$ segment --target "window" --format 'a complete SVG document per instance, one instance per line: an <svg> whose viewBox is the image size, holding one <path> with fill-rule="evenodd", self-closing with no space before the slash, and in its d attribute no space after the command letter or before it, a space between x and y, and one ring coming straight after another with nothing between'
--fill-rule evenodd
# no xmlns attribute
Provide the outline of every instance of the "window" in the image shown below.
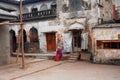
<svg viewBox="0 0 120 80"><path fill-rule="evenodd" d="M32 8L31 12L32 11L33 12L37 12L39 10L36 8Z"/></svg>
<svg viewBox="0 0 120 80"><path fill-rule="evenodd" d="M31 10L32 12L33 17L34 16L38 16L38 12L37 14L38 10L37 8L32 8Z"/></svg>
<svg viewBox="0 0 120 80"><path fill-rule="evenodd" d="M97 40L97 49L120 49L120 40Z"/></svg>

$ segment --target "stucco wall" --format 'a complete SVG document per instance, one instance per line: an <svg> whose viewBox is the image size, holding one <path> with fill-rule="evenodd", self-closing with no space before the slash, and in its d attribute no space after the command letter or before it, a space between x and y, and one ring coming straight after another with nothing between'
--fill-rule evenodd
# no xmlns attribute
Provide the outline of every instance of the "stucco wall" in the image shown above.
<svg viewBox="0 0 120 80"><path fill-rule="evenodd" d="M56 32L56 38L57 36L60 32L61 36L65 29L61 24L60 26L58 22L55 21L57 20L46 20L44 21L40 21L26 22L24 25L24 30L26 31L27 37L27 42L30 42L29 36L29 32L32 27L36 28L38 31L39 44L40 42L39 47L40 45L40 51L46 53L47 51L46 41L46 37L45 33L48 32ZM11 29L15 31L16 36L18 36L18 31L20 30L20 26L18 25L13 25L8 29L11 30ZM56 40L56 44L59 44L57 42L57 38Z"/></svg>
<svg viewBox="0 0 120 80"><path fill-rule="evenodd" d="M10 49L9 36L8 26L0 26L0 65L5 65L10 63Z"/></svg>
<svg viewBox="0 0 120 80"><path fill-rule="evenodd" d="M97 49L97 45L96 41L99 40L118 40L118 34L120 34L120 28L104 28L102 29L94 29L93 32L92 36L93 34L92 41L93 39L93 43L92 47L93 45L93 50L94 62L106 62L111 59L120 59L120 49Z"/></svg>

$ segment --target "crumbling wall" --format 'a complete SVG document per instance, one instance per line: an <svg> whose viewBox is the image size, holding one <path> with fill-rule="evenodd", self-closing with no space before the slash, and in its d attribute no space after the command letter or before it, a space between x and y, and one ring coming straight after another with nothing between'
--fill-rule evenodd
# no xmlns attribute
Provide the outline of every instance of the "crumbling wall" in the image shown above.
<svg viewBox="0 0 120 80"><path fill-rule="evenodd" d="M104 22L111 21L113 18L113 4L112 0L101 0L99 3L98 8L99 6L100 12L100 18L102 18ZM100 5L101 5L101 6L100 7Z"/></svg>
<svg viewBox="0 0 120 80"><path fill-rule="evenodd" d="M65 29L62 25L60 25L58 20L54 19L56 20L52 20L38 21L26 22L24 25L24 30L26 31L27 35L27 42L30 42L29 35L30 35L29 32L32 27L36 28L38 31L39 44L40 52L45 53L47 52L46 35L45 34L49 32L56 32L56 45L58 48L58 42L57 44L58 40L57 42L57 37L60 33L61 36ZM16 36L18 36L18 32L20 29L19 25L13 25L9 28L15 31L16 32ZM63 40L61 38L60 44Z"/></svg>
<svg viewBox="0 0 120 80"><path fill-rule="evenodd" d="M103 28L99 29L94 29L93 32L93 38L92 36L93 44L93 52L94 62L105 63L109 61L111 59L120 59L120 50L118 49L98 49L97 46L97 40L120 40L118 38L118 34L120 34L120 28Z"/></svg>
<svg viewBox="0 0 120 80"><path fill-rule="evenodd" d="M9 33L8 28L9 30L8 26L0 26L0 65L5 65L10 63L10 46L9 37Z"/></svg>
<svg viewBox="0 0 120 80"><path fill-rule="evenodd" d="M110 1L112 0L107 0L108 2L103 1L103 2L105 6L102 8L101 7L101 11L100 13L100 8L98 6L97 1L99 0L79 0L83 2L82 7L82 9L80 10L77 9L73 11L72 11L68 8L70 7L69 0L56 0L57 6L57 18L56 18L53 20L43 20L39 21L25 22L25 29L29 36L29 33L29 29L34 26L38 31L38 35L40 44L40 48L42 51L46 51L46 43L45 32L49 32L56 31L58 33L59 33L64 36L64 32L66 32L71 33L68 30L68 29L70 26L72 24L76 22L77 22L81 23L84 27L85 30L86 28L89 33L89 40L91 41L93 34L91 33L92 31L91 32L92 27L96 26L98 23L98 18L100 18L101 12L106 12L106 10L107 10L107 14L109 10L110 12L109 14L111 15L111 5L112 5ZM30 13L31 8L34 7L35 4L31 4L33 5L26 5L25 8L26 6L29 10ZM39 7L38 10L40 10L40 6L41 5L38 5L42 3L38 3L37 2L36 7ZM91 42L89 42L89 48L92 49L91 46ZM52 3L46 2L45 3L49 5ZM110 3L109 7L106 5L105 4L107 3L108 4ZM107 20L107 17L105 17L105 20ZM16 30L17 30L17 28L13 28ZM110 9L107 9L108 7ZM110 16L109 20L111 18ZM28 36L28 41L29 39L29 38ZM56 40L57 43L57 38ZM57 33L56 36L57 37ZM50 6L49 7L50 9ZM63 46L64 48L64 45Z"/></svg>

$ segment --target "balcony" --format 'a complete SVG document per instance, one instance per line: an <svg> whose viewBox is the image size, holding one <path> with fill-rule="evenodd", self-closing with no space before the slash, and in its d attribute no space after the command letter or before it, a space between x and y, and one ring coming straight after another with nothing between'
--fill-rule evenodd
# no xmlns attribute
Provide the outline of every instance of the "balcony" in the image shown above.
<svg viewBox="0 0 120 80"><path fill-rule="evenodd" d="M36 18L36 20L40 19L44 19L55 18L56 16L56 10L54 9L51 9L42 11L27 13L23 14L22 15L23 20L26 21L35 20ZM20 17L18 17L18 20L20 20Z"/></svg>
<svg viewBox="0 0 120 80"><path fill-rule="evenodd" d="M117 6L113 5L113 19L116 21L120 21L120 7L115 7Z"/></svg>

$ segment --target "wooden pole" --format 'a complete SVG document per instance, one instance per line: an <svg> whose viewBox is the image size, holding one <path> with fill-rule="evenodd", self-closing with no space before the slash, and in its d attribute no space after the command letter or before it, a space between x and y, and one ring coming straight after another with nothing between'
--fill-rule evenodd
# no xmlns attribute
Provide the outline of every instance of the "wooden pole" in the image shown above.
<svg viewBox="0 0 120 80"><path fill-rule="evenodd" d="M21 28L21 32L22 42L22 49L21 47L22 51L21 49L22 57L22 68L24 69L25 68L24 55L24 41L23 30L23 26L22 13L22 0L20 0L20 20L21 26L20 24Z"/></svg>
<svg viewBox="0 0 120 80"><path fill-rule="evenodd" d="M21 37L20 39L21 33L19 33L18 38L18 48L17 53L16 64L18 61L20 50L20 41Z"/></svg>
<svg viewBox="0 0 120 80"><path fill-rule="evenodd" d="M16 25L14 24L19 25L21 24L19 23L15 23L5 22L1 22L0 25Z"/></svg>

